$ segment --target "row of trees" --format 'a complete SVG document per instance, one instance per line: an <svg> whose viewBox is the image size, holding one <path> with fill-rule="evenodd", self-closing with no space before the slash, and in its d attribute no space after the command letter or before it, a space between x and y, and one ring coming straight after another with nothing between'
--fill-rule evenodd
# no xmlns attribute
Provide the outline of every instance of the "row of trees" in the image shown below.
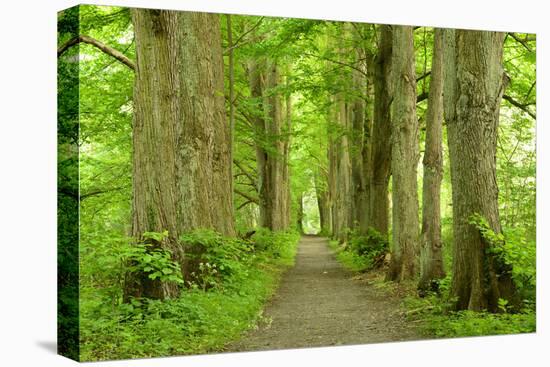
<svg viewBox="0 0 550 367"><path fill-rule="evenodd" d="M121 19L122 28L135 36L125 52L89 36L76 26L57 51L60 57L76 45L89 44L104 56L121 61L119 72L134 80L133 94L117 108L131 111L131 234L139 241L144 233L168 231L169 236L155 244L170 250L185 274L193 270L178 239L183 233L200 228L210 228L232 237L249 227L258 226L281 231L300 224L303 214L302 196L313 188L317 199L321 231L345 243L353 231L364 235L371 228L392 238L391 261L388 279L399 281L419 277L421 288L444 276L441 233L440 190L444 175L443 142L445 121L451 167L453 222L453 295L458 296L457 309L496 309L499 298L513 300L515 294L509 267L484 250L488 244L469 220L475 212L486 218L495 234L501 232L496 171L497 137L500 106L508 81L503 68L503 46L505 34L494 32L418 28L414 27L251 17L141 9L122 10L108 15L112 19ZM173 298L179 291L178 286L140 274L126 277L125 297ZM418 163L423 139L422 218L419 222ZM530 115L529 105L507 94L507 101ZM419 32L423 32L421 59L424 67L419 76ZM528 47L532 40L514 35L518 43ZM106 194L109 190L89 191L89 195Z"/></svg>
<svg viewBox="0 0 550 367"><path fill-rule="evenodd" d="M373 28L354 24L354 33L348 23L339 24L340 46L332 63L344 64L350 69L348 74L340 73L340 86L344 89L333 92L328 117L337 133L329 134L328 153L327 192L319 195L321 217L331 217L322 221L325 231L341 242L347 242L351 230L360 235L366 235L370 227L386 236L391 223L391 259L387 279L397 281L419 278L419 288L423 290L445 276L441 232L441 187L443 176L443 124L446 124L452 186L453 254L451 295L457 298L456 309L487 310L497 311L500 298L514 304L518 302L510 265L487 250L491 245L471 222L475 214L487 219L490 229L497 234L501 233L497 176L497 143L501 101L509 81L503 67L503 47L506 34L497 32L439 29L433 31L431 70L417 77L414 27L381 25ZM420 129L424 134L421 222L419 222L418 175ZM423 114L424 126L420 126L416 106L427 97L427 108ZM428 77L430 81L428 90L418 95L416 83ZM391 221L389 217L390 200L388 195L391 177Z"/></svg>

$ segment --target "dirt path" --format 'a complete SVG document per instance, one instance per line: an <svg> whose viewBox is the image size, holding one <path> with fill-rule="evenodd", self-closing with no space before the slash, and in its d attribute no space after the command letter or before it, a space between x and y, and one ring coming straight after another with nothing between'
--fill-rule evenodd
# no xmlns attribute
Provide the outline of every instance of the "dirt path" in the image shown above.
<svg viewBox="0 0 550 367"><path fill-rule="evenodd" d="M329 248L326 239L312 236L304 236L300 242L295 266L284 275L279 290L265 310L265 316L271 320L250 333L240 341L230 346L227 351L243 351L360 344L418 339L418 334L398 315L398 301L390 299L373 287L352 279L353 275L340 265Z"/></svg>

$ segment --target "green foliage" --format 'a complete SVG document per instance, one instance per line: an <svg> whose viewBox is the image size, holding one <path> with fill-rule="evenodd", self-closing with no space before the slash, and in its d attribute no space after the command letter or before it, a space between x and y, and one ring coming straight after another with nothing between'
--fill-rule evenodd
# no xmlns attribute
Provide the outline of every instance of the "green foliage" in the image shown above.
<svg viewBox="0 0 550 367"><path fill-rule="evenodd" d="M182 245L199 249L192 254L199 262L199 271L179 298L161 301L145 299L132 299L130 303L122 303L120 297L113 299L110 293L86 286L82 297L81 318L82 359L87 361L107 359L142 358L218 351L227 343L238 338L260 320L262 307L276 288L281 272L293 262L299 235L291 232L271 232L263 230L249 241L225 237L211 230L196 230L180 237ZM121 238L116 241L121 249L114 253L101 253L105 263L120 267L115 271L123 274L124 259L132 259L135 264L130 269L134 271L145 271L157 275L166 281L175 281L170 277L181 273L170 260L170 253L165 250L152 249L148 243L133 245ZM168 233L147 233L144 237L158 241L164 240ZM114 284L115 288L120 289L120 284Z"/></svg>
<svg viewBox="0 0 550 367"><path fill-rule="evenodd" d="M126 247L122 254L122 258L127 264L126 271L130 273L143 273L147 274L149 278L153 280L158 279L164 282L175 282L179 284L183 284L183 280L181 270L179 264L172 260L172 252L168 249L159 248L157 243L163 241L168 235L168 231L160 233L154 232L147 232L143 234L144 239L154 240L156 243L148 243L146 242Z"/></svg>
<svg viewBox="0 0 550 367"><path fill-rule="evenodd" d="M388 239L373 228L369 228L366 235L362 235L355 231L351 231L349 235L349 244L344 246L339 246L337 241L331 241L329 246L336 252L338 260L349 270L362 272L372 270L379 267L383 264L385 257L389 250L389 243Z"/></svg>
<svg viewBox="0 0 550 367"><path fill-rule="evenodd" d="M446 315L439 315L430 317L423 329L428 335L432 335L438 337L452 337L481 336L507 334L528 333L536 332L536 316L534 312L520 313L517 314L503 313L496 314L487 312L459 311Z"/></svg>
<svg viewBox="0 0 550 367"><path fill-rule="evenodd" d="M237 286L242 279L248 277L247 267L251 262L255 256L252 252L253 248L249 242L235 238L225 237L214 231L210 230L201 229L182 235L179 239L187 250L187 257L192 260L196 264L191 275L191 279L186 280L187 284L192 287L198 287L202 289L206 289L212 287L233 286Z"/></svg>
<svg viewBox="0 0 550 367"><path fill-rule="evenodd" d="M354 252L348 251L342 246L341 247L337 240L332 240L334 241L329 241L329 246L336 254L337 259L341 262L344 267L349 270L355 272L359 272L366 271L369 266L368 260L364 257L360 256Z"/></svg>
<svg viewBox="0 0 550 367"><path fill-rule="evenodd" d="M522 292L524 297L534 298L536 285L536 242L528 240L524 231L517 229L506 230L502 233L495 233L490 227L486 219L477 213L470 217L470 224L474 225L480 232L482 236L490 245L487 249L488 252L496 256L502 262L512 267L512 277L518 289Z"/></svg>
<svg viewBox="0 0 550 367"><path fill-rule="evenodd" d="M293 263L296 251L296 247L288 246L288 243L297 243L300 237L299 233L292 231L288 231L272 232L264 228L258 228L252 237L252 240L255 251L262 252L268 256L278 259L283 263L287 265L292 265Z"/></svg>
<svg viewBox="0 0 550 367"><path fill-rule="evenodd" d="M440 295L430 294L423 298L412 296L405 298L404 304L407 309L406 313L411 321L420 322L420 329L426 337L458 337L526 333L536 332L536 314L534 308L529 306L518 313L508 313L507 300L499 299L499 307L502 313L476 312L467 310L461 311L448 311L455 302L448 296L451 276L449 275L440 281Z"/></svg>
<svg viewBox="0 0 550 367"><path fill-rule="evenodd" d="M356 233L352 233L350 240L349 250L364 258L368 261L368 269L376 268L382 265L385 257L389 250L389 243L388 239L373 228L369 228L366 235L361 235Z"/></svg>

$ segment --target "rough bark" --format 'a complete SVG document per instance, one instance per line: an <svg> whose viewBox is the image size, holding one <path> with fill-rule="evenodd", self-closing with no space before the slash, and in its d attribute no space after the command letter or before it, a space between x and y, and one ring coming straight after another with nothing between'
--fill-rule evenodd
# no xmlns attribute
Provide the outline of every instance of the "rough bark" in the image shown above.
<svg viewBox="0 0 550 367"><path fill-rule="evenodd" d="M350 150L351 172L351 189L352 227L360 233L366 234L368 227L368 213L369 207L368 198L368 194L370 178L370 172L369 165L364 163L368 158L368 143L367 139L370 134L370 126L367 121L366 116L367 80L367 66L364 51L360 47L356 47L356 63L358 70L352 71L354 96L351 106L351 141Z"/></svg>
<svg viewBox="0 0 550 367"><path fill-rule="evenodd" d="M445 115L448 131L448 143L450 152L453 207L453 276L450 295L457 298L456 309L484 310L498 311L498 299L502 298L514 303L517 294L511 278L511 268L487 251L491 244L484 240L477 229L469 223L470 217L476 213L484 217L492 230L499 234L501 230L498 207L498 190L496 176L496 149L500 103L508 80L503 70L502 60L504 34L496 32L457 30L456 32L450 31L446 38L446 60Z"/></svg>
<svg viewBox="0 0 550 367"><path fill-rule="evenodd" d="M271 149L268 153L267 168L270 189L268 199L271 211L268 215L267 227L275 231L288 229L289 223L288 184L288 171L286 145L284 134L284 127L285 121L282 115L282 105L280 92L276 91L281 82L279 67L275 61L269 61L266 76L266 83L268 91L265 101L268 114L266 130Z"/></svg>
<svg viewBox="0 0 550 367"><path fill-rule="evenodd" d="M392 47L392 27L387 25L381 25L379 33L378 51L374 61L374 103L371 154L370 165L371 169L370 192L370 216L369 225L383 235L388 234L389 206L388 187L390 174L391 158L391 118L390 114L391 96L391 83L390 79L391 73Z"/></svg>
<svg viewBox="0 0 550 367"><path fill-rule="evenodd" d="M276 89L281 83L278 65L272 61L260 63L253 59L249 64L249 71L251 96L259 102L254 121L257 166L258 172L258 188L260 208L260 226L268 228L275 231L288 229L290 222L290 177L288 163L290 148L289 132L291 123L291 101L289 96L285 101L286 113L283 118L281 95Z"/></svg>
<svg viewBox="0 0 550 367"><path fill-rule="evenodd" d="M420 278L418 286L421 291L429 290L433 281L444 277L444 273L442 253L440 195L442 176L442 133L443 111L443 29L435 29L430 86L426 116L426 128L425 149L423 161L423 170L422 227L420 241Z"/></svg>
<svg viewBox="0 0 550 367"><path fill-rule="evenodd" d="M224 105L223 65L220 29L218 16L213 14L157 10L135 9L132 13L136 43L136 77L134 91L133 148L133 216L132 235L139 240L144 232L153 231L158 232L169 231L169 238L155 245L171 250L175 259L186 274L186 263L183 249L178 242L179 235L187 231L199 228L211 228L225 235L234 235L232 194L229 190L230 165L229 156L230 145ZM128 277L125 287L125 296L160 298L177 296L178 291L176 285L149 279L146 273Z"/></svg>
<svg viewBox="0 0 550 367"><path fill-rule="evenodd" d="M296 224L296 228L300 234L304 234L303 223L304 214L303 199L303 194L301 193L300 192L297 198L297 205Z"/></svg>
<svg viewBox="0 0 550 367"><path fill-rule="evenodd" d="M413 37L413 29L409 26L393 26L392 82L393 86L392 121L392 157L391 161L392 181L392 239L390 268L388 272L388 279L398 281L414 278L417 270L416 257L419 232L417 185L418 142L418 123L416 115L416 87L415 64Z"/></svg>
<svg viewBox="0 0 550 367"><path fill-rule="evenodd" d="M271 209L267 206L271 203L268 202L269 182L267 178L267 152L265 147L267 143L266 140L266 123L263 99L263 91L265 88L263 81L263 72L264 64L259 62L255 58L249 62L249 83L251 96L256 102L256 112L253 117L254 125L255 146L257 173L257 189L259 196L259 225L262 227L269 227L268 213Z"/></svg>
<svg viewBox="0 0 550 367"><path fill-rule="evenodd" d="M229 111L229 135L230 147L229 151L230 155L229 160L230 164L229 177L230 189L233 196L233 189L234 185L233 174L234 148L235 115L234 96L235 87L234 86L234 61L233 38L232 28L231 15L227 13L226 18L228 50L228 73L229 91L228 95ZM234 204L234 195L232 200Z"/></svg>

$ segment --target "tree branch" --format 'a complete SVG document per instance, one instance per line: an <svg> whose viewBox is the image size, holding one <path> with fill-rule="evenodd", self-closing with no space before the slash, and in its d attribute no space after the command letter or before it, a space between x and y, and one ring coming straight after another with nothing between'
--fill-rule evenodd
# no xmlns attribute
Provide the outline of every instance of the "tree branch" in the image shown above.
<svg viewBox="0 0 550 367"><path fill-rule="evenodd" d="M428 98L428 92L422 92L421 94L417 96L417 101L415 102L419 103Z"/></svg>
<svg viewBox="0 0 550 367"><path fill-rule="evenodd" d="M236 210L240 210L241 209L247 205L253 203L253 201L248 200L246 201L237 207Z"/></svg>
<svg viewBox="0 0 550 367"><path fill-rule="evenodd" d="M515 41L519 43L530 52L533 52L532 48L527 44L528 38L527 40L523 40L518 37L515 33L509 32L508 35L510 35Z"/></svg>
<svg viewBox="0 0 550 367"><path fill-rule="evenodd" d="M252 174L247 171L238 160L234 159L233 161L235 164L241 171L250 181L251 183L255 185L256 184L256 180L252 175Z"/></svg>
<svg viewBox="0 0 550 367"><path fill-rule="evenodd" d="M224 54L225 54L234 49L242 46L242 44L240 44L241 40L248 34L252 32L255 29L261 24L265 17L262 16L253 27L252 27L239 36L237 40L233 42L231 46L224 50Z"/></svg>
<svg viewBox="0 0 550 367"><path fill-rule="evenodd" d="M431 71L432 70L428 71L416 79L416 81L417 83L422 80L431 75Z"/></svg>
<svg viewBox="0 0 550 367"><path fill-rule="evenodd" d="M258 198L256 198L236 188L234 188L234 192L239 195L248 200L254 203L259 204L259 202Z"/></svg>
<svg viewBox="0 0 550 367"><path fill-rule="evenodd" d="M337 60L331 59L326 57L305 52L306 53L301 53L305 56L308 56L316 58L330 62L342 66L348 67L352 69L357 71L366 77L368 77L368 74L359 68L354 65L342 62ZM365 59L360 59L356 62L361 61Z"/></svg>
<svg viewBox="0 0 550 367"><path fill-rule="evenodd" d="M534 119L536 120L536 114L532 112L527 108L528 104L523 104L517 101L510 96L508 95L503 95L503 97L502 98L507 101L512 105L520 109L525 112Z"/></svg>
<svg viewBox="0 0 550 367"><path fill-rule="evenodd" d="M80 43L86 43L94 46L106 54L116 59L131 69L135 71L135 65L133 61L119 51L111 47L106 45L99 41L91 37L84 35L80 35L71 39L64 44L58 48L57 53L58 58L66 51L70 48Z"/></svg>

